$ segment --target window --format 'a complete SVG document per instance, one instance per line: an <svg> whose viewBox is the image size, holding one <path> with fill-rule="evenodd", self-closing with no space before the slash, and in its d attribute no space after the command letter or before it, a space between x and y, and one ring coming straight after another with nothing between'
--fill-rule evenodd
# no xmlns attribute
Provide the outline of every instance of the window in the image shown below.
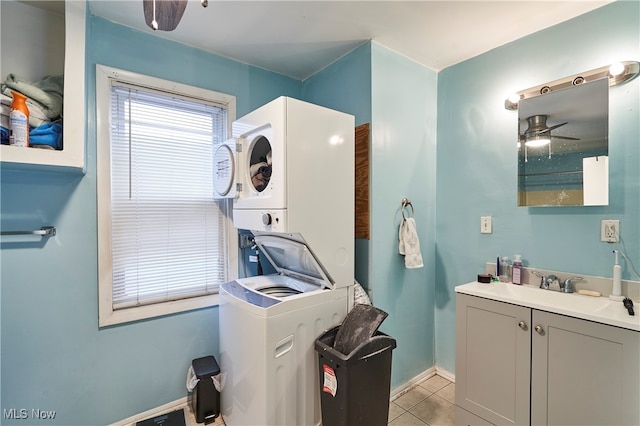
<svg viewBox="0 0 640 426"><path fill-rule="evenodd" d="M237 265L237 234L230 219L230 202L213 200L213 146L225 140L235 113L235 97L98 65L96 71L98 194L98 214L100 321L101 326L168 314L218 304L218 285L235 277Z"/></svg>

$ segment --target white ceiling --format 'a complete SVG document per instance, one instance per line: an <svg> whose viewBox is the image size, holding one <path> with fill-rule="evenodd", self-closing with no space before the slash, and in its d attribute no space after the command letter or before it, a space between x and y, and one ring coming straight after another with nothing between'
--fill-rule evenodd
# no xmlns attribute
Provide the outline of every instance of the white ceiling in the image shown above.
<svg viewBox="0 0 640 426"><path fill-rule="evenodd" d="M183 17L176 30L171 32L157 31L156 35L302 80L315 73L368 40L373 40L429 68L438 71L537 31L554 25L607 4L613 0L587 1L480 1L268 1L224 1L210 0L207 8L202 7L199 0L189 0ZM153 30L146 26L143 11L142 0L89 0L90 12L94 15L152 34Z"/></svg>

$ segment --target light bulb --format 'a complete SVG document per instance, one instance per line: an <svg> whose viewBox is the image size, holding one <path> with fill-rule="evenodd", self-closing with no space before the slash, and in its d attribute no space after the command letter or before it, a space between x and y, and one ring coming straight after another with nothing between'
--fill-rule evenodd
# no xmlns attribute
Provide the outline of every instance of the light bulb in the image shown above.
<svg viewBox="0 0 640 426"><path fill-rule="evenodd" d="M538 136L538 137L533 138L524 143L526 144L525 145L529 147L540 147L548 145L550 142L550 138L547 138Z"/></svg>
<svg viewBox="0 0 640 426"><path fill-rule="evenodd" d="M625 65L621 63L614 63L610 66L609 70L609 74L614 77L622 74L625 70Z"/></svg>
<svg viewBox="0 0 640 426"><path fill-rule="evenodd" d="M511 103L515 104L519 102L521 98L520 99L520 95L516 93L513 93L509 95L508 99Z"/></svg>

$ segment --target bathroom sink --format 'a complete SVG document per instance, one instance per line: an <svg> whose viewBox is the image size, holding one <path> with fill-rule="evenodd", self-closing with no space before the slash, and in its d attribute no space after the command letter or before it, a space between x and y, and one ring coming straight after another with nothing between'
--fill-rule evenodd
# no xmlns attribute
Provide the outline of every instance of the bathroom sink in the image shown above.
<svg viewBox="0 0 640 426"><path fill-rule="evenodd" d="M621 302L613 301L606 297L595 297L583 295L576 293L566 293L550 290L545 290L533 285L517 285L499 282L486 283L472 282L455 288L456 292L523 306L546 311L575 317L630 329L640 331L640 315L629 316Z"/></svg>

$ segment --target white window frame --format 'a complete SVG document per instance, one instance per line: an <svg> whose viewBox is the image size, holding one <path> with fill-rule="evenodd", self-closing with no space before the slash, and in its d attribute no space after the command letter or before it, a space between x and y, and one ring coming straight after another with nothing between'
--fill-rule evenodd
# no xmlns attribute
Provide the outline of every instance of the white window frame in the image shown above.
<svg viewBox="0 0 640 426"><path fill-rule="evenodd" d="M97 64L96 69L97 182L98 215L98 249L99 327L107 326L218 305L219 301L219 294L214 294L114 310L113 305L111 233L111 181L110 160L111 156L110 137L110 127L111 79L170 93L197 98L223 105L227 110L227 133L231 135L231 124L235 120L236 108L236 100L234 96L161 79ZM227 253L228 281L237 278L238 262L238 234L232 223L230 200L226 200L227 206L226 217L229 247Z"/></svg>

